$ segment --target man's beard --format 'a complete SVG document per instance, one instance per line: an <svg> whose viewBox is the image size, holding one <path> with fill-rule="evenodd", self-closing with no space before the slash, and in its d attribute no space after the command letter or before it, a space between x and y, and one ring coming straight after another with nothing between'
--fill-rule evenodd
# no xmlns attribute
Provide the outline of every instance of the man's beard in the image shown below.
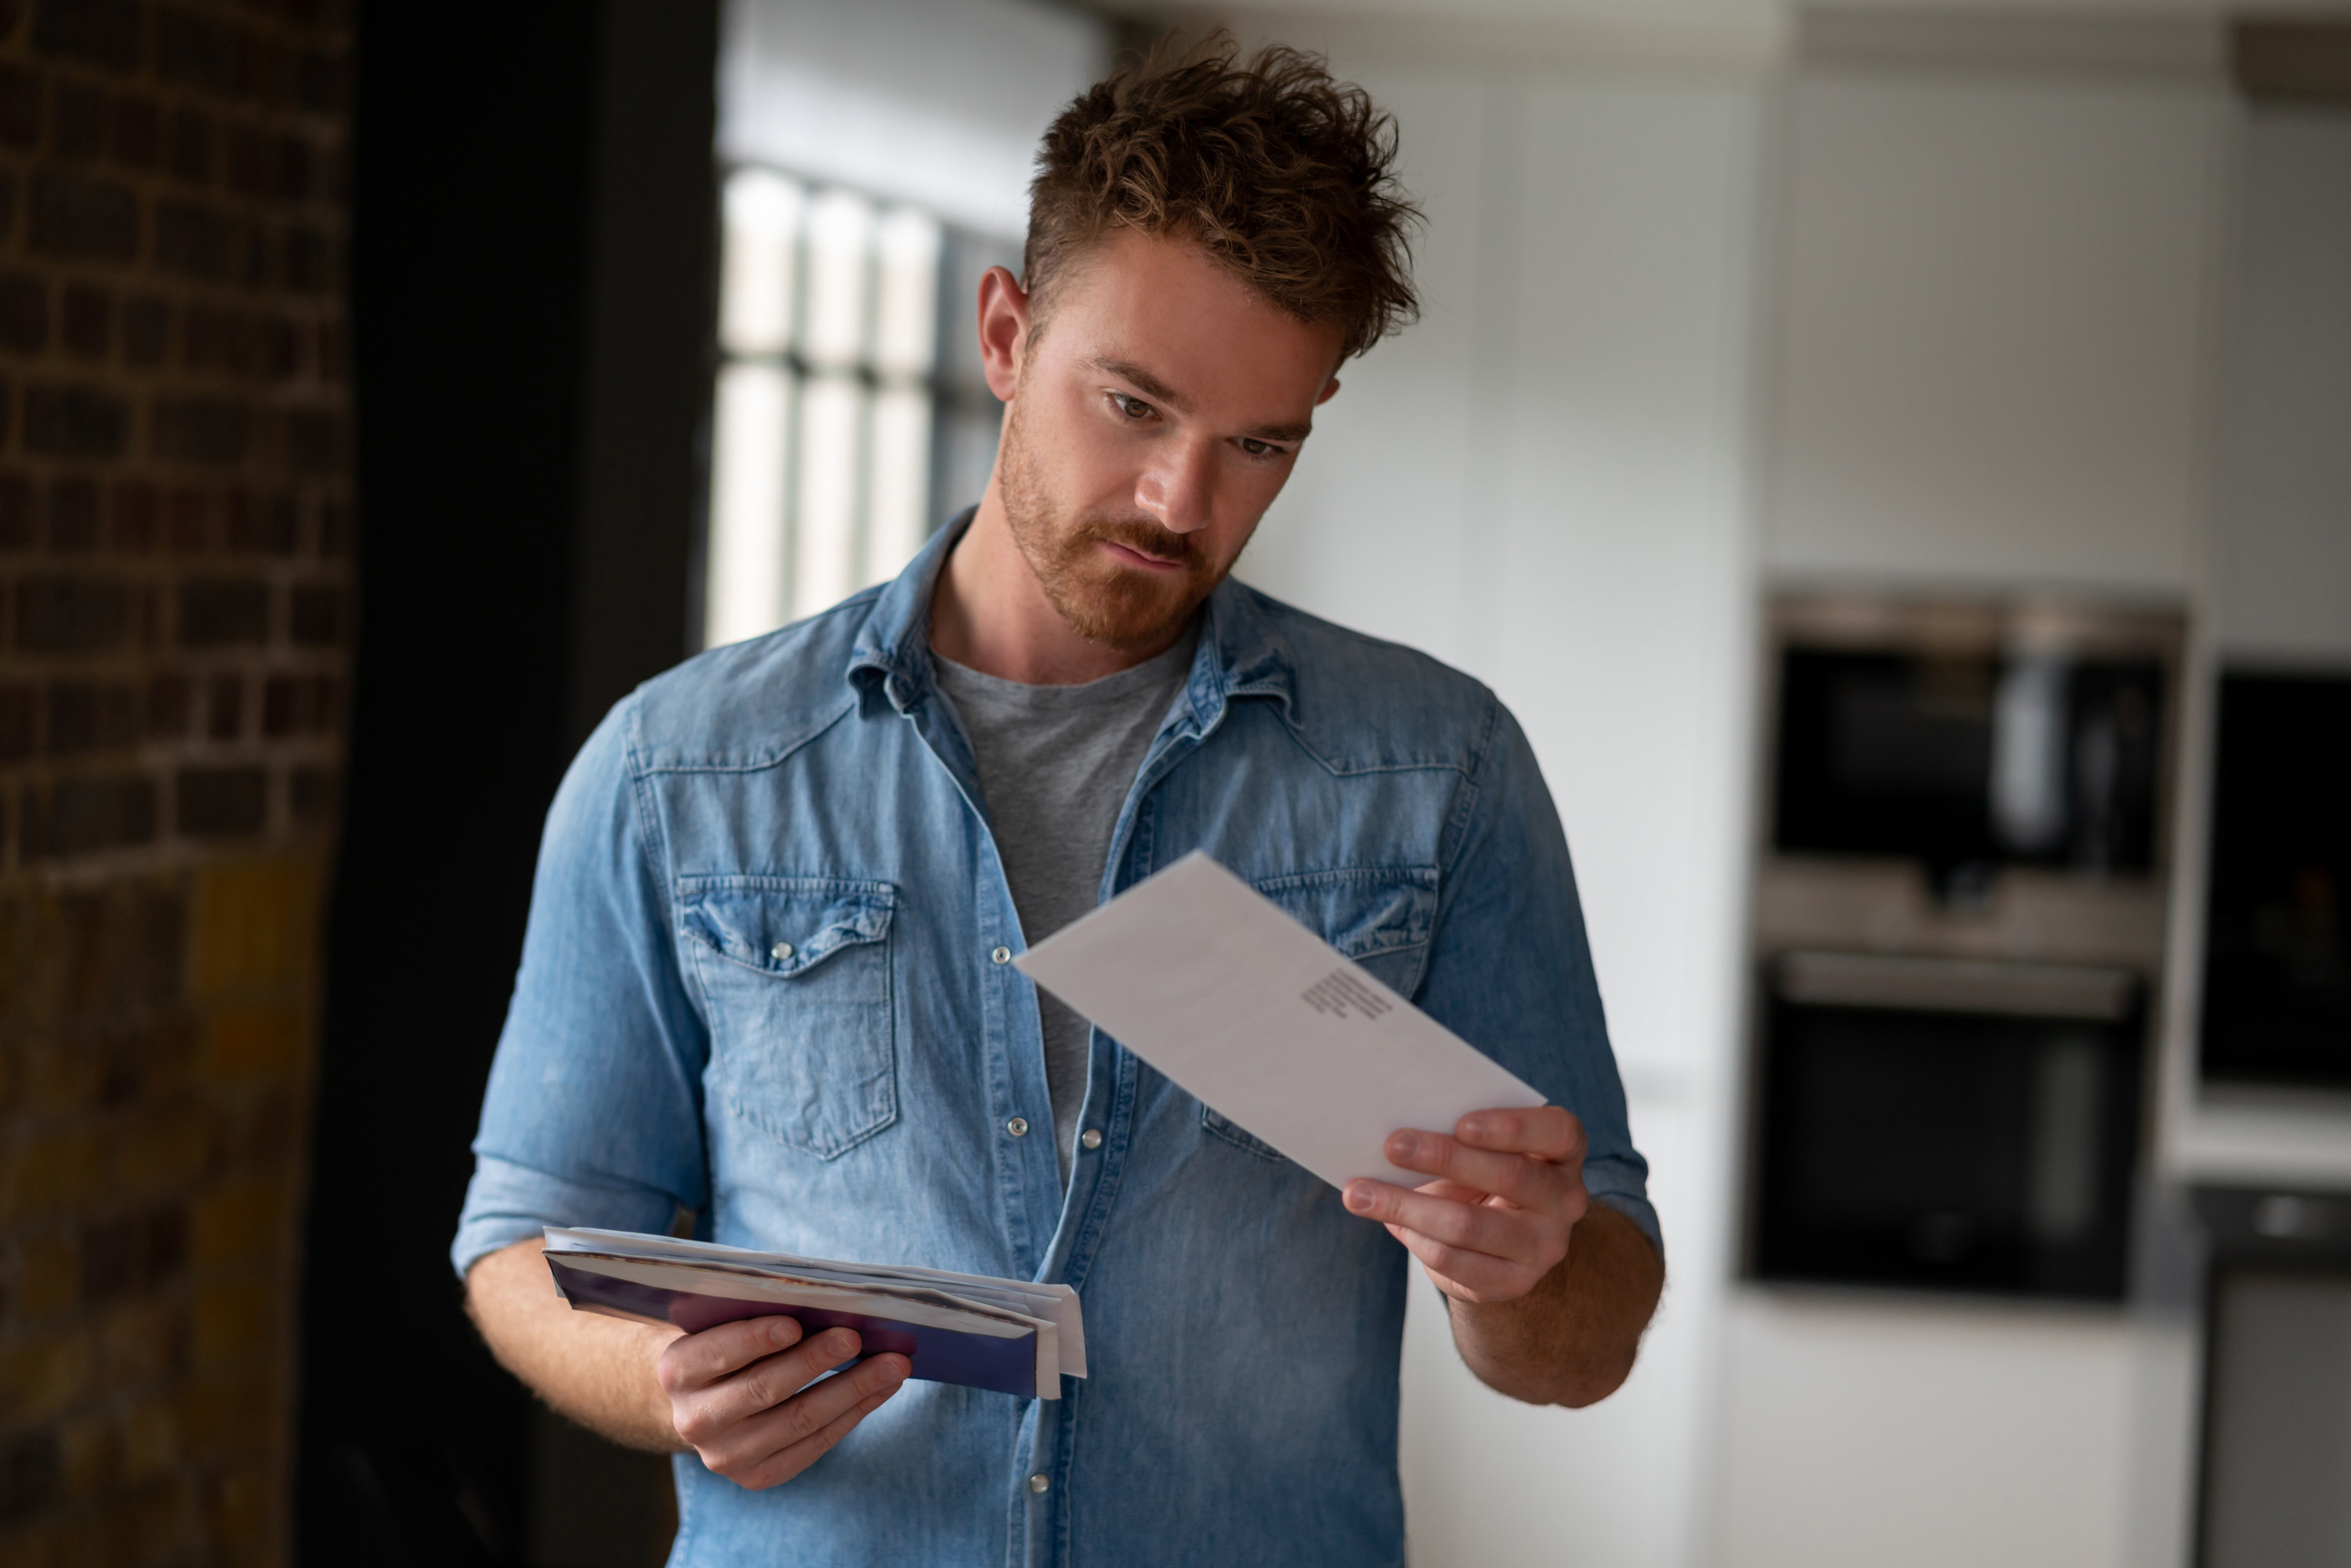
<svg viewBox="0 0 2351 1568"><path fill-rule="evenodd" d="M1037 472L1022 434L1017 402L1007 416L998 469L1001 498L1015 540L1054 609L1079 636L1123 653L1149 654L1169 645L1228 570L1201 556L1193 535L1173 532L1140 514L1121 517L1083 516L1066 525L1060 523L1043 476ZM1105 539L1183 566L1182 575L1120 563L1101 546Z"/></svg>

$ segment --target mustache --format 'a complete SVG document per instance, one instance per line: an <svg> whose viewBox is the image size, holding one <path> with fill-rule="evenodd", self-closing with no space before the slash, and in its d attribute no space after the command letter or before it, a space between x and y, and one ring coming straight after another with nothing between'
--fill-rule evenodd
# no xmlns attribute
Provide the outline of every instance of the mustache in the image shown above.
<svg viewBox="0 0 2351 1568"><path fill-rule="evenodd" d="M1196 568L1204 563L1192 534L1174 532L1144 518L1088 518L1076 532L1079 538L1117 543L1150 556Z"/></svg>

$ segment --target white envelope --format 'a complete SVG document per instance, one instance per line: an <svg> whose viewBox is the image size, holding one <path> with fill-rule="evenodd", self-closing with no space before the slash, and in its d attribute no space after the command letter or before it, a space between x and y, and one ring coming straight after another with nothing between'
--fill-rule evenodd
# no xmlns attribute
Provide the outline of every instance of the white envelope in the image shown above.
<svg viewBox="0 0 2351 1568"><path fill-rule="evenodd" d="M1021 970L1206 1104L1334 1186L1364 1176L1416 1186L1431 1178L1390 1166L1383 1151L1387 1134L1405 1126L1448 1133L1460 1116L1478 1109L1542 1105L1543 1096L1410 1004L1206 854L1196 851L1034 947L1015 962Z"/></svg>

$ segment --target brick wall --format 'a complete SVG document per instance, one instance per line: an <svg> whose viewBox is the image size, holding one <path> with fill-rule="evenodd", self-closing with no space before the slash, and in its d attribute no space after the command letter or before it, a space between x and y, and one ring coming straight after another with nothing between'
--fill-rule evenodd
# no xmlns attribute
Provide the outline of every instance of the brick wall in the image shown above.
<svg viewBox="0 0 2351 1568"><path fill-rule="evenodd" d="M299 1155L316 1017L316 933L337 779L352 615L341 267L349 21L339 0L0 0L0 1559L12 1564L283 1561Z"/></svg>

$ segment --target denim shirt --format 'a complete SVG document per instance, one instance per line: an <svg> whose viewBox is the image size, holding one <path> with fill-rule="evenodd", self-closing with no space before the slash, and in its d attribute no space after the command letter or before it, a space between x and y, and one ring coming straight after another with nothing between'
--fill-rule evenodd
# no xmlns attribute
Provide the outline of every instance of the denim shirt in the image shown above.
<svg viewBox="0 0 2351 1568"><path fill-rule="evenodd" d="M610 714L571 767L549 816L517 984L489 1082L454 1260L459 1269L551 1223L664 1231L684 1208L701 1236L733 1245L1065 1282L1081 1293L1091 1374L1052 1402L911 1382L810 1469L769 1491L747 1491L680 1455L674 1564L1401 1564L1405 1531L1397 1463L1398 1366L1410 1259L1379 1225L1347 1214L1337 1191L1225 1120L1096 1030L1080 1124L1102 1138L1076 1150L1066 1195L1051 1139L1009 1130L1052 1125L1033 985L1006 960L1024 944L963 730L933 682L927 611L957 525L942 530L898 580L770 635L708 652L642 687ZM1229 580L1207 601L1196 656L1125 800L1100 890L1105 898L1200 848L1584 1123L1589 1190L1657 1236L1608 1040L1562 833L1525 737L1490 691L1421 654L1336 628Z"/></svg>

